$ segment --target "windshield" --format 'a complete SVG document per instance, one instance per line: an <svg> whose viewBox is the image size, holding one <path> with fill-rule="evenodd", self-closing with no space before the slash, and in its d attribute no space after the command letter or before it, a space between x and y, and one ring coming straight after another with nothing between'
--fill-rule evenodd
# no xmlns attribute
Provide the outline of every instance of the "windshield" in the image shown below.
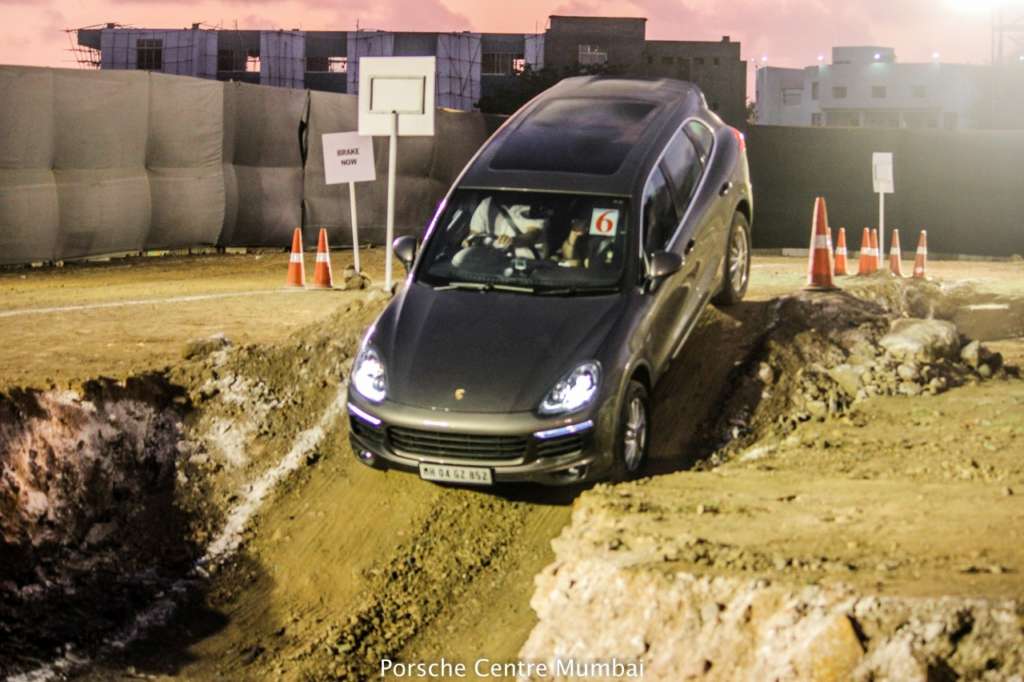
<svg viewBox="0 0 1024 682"><path fill-rule="evenodd" d="M627 199L535 192L480 190L458 190L452 195L429 240L418 272L420 281L433 286L474 286L478 288L513 288L539 292L595 292L618 288L626 261L628 225Z"/></svg>

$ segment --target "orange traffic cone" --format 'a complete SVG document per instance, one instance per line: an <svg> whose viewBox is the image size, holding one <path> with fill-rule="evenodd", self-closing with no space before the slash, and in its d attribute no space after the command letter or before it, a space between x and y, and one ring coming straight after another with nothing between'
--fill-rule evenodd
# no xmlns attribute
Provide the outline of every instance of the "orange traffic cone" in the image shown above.
<svg viewBox="0 0 1024 682"><path fill-rule="evenodd" d="M833 283L832 262L830 256L826 205L823 197L816 197L812 219L812 230L808 266L808 281L806 289L819 291L832 290L836 288Z"/></svg>
<svg viewBox="0 0 1024 682"><path fill-rule="evenodd" d="M837 276L843 276L847 275L847 249L845 228L839 228L837 242L834 257L834 274Z"/></svg>
<svg viewBox="0 0 1024 682"><path fill-rule="evenodd" d="M871 274L871 259L872 255L871 240L871 234L868 227L863 228L860 250L858 258L858 276L865 276Z"/></svg>
<svg viewBox="0 0 1024 682"><path fill-rule="evenodd" d="M301 229L297 227L294 231L290 258L286 286L291 287L305 287L305 276L302 245Z"/></svg>
<svg viewBox="0 0 1024 682"><path fill-rule="evenodd" d="M920 234L916 254L915 263L913 271L913 277L922 279L926 278L927 248L927 232L923 229Z"/></svg>
<svg viewBox="0 0 1024 682"><path fill-rule="evenodd" d="M875 227L871 232L871 238L872 256L870 261L872 274L878 272L880 265L880 260L881 256L879 248L878 230Z"/></svg>
<svg viewBox="0 0 1024 682"><path fill-rule="evenodd" d="M333 288L333 281L327 236L327 232L325 228L321 228L319 233L315 267L312 288L325 289L329 289Z"/></svg>
<svg viewBox="0 0 1024 682"><path fill-rule="evenodd" d="M898 229L893 229L890 251L889 268L890 274L897 277L903 277L902 268L902 259Z"/></svg>

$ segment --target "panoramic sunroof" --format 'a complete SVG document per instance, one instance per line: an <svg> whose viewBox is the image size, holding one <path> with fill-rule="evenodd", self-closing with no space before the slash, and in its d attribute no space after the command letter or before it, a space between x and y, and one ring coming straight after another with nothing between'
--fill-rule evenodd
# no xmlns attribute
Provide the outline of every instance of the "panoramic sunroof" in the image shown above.
<svg viewBox="0 0 1024 682"><path fill-rule="evenodd" d="M614 174L652 119L657 105L647 102L610 99L584 98L569 98L550 101L531 113L504 141L491 163L491 169L503 170L572 172L605 175Z"/></svg>

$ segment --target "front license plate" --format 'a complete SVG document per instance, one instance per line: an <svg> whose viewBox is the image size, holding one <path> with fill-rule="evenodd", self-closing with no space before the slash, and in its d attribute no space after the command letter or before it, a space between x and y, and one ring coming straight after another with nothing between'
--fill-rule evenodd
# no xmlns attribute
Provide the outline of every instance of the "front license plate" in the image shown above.
<svg viewBox="0 0 1024 682"><path fill-rule="evenodd" d="M422 479L439 482L447 482L478 485L493 485L491 469L431 464L420 464L419 473Z"/></svg>

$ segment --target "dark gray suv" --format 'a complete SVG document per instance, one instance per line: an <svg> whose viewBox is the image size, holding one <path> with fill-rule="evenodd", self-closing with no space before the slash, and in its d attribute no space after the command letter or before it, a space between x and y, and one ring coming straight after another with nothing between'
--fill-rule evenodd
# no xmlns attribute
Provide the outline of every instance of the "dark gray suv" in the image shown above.
<svg viewBox="0 0 1024 682"><path fill-rule="evenodd" d="M743 136L712 113L697 86L677 81L584 77L564 80L523 107L502 126L474 156L439 207L418 250L415 237L397 238L393 248L410 272L404 286L366 334L351 375L348 396L351 444L358 459L371 466L416 472L427 480L482 485L509 480L564 484L603 478L624 479L640 473L646 459L651 425L649 398L652 388L681 348L707 302L736 303L745 294L749 276L752 200Z"/></svg>

